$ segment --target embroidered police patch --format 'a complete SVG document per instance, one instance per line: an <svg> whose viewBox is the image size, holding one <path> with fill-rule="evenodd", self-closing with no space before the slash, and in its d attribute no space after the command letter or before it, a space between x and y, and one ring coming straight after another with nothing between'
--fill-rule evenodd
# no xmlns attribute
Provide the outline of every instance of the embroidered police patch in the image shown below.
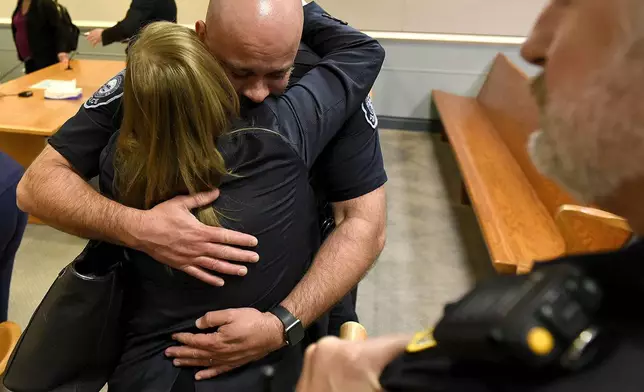
<svg viewBox="0 0 644 392"><path fill-rule="evenodd" d="M125 69L118 74L102 86L83 106L87 109L94 108L106 105L123 96L122 86L123 84L125 73Z"/></svg>
<svg viewBox="0 0 644 392"><path fill-rule="evenodd" d="M364 111L366 121L372 126L372 128L376 129L378 125L378 118L375 112L373 104L371 97L368 96L361 106L362 108L363 113Z"/></svg>

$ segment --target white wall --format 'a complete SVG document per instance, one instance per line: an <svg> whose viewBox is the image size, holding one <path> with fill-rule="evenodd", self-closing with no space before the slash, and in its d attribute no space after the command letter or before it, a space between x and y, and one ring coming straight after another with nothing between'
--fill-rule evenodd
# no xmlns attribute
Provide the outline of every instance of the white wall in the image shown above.
<svg viewBox="0 0 644 392"><path fill-rule="evenodd" d="M353 25L363 30L419 32L434 33L524 36L528 34L530 27L548 0L318 0L331 13L348 21Z"/></svg>
<svg viewBox="0 0 644 392"><path fill-rule="evenodd" d="M526 36L530 27L547 0L318 0L332 14L346 20L356 27L363 30L493 35ZM113 22L121 19L130 5L130 0L58 0L67 7L75 20ZM195 21L204 17L208 0L176 0L179 12L179 23L192 25ZM0 18L9 17L17 0L0 0Z"/></svg>
<svg viewBox="0 0 644 392"><path fill-rule="evenodd" d="M381 42L387 51L387 58L380 76L374 88L374 104L379 115L426 120L435 117L430 108L430 93L434 88L464 95L476 94L490 63L498 52L503 52L530 75L536 71L522 61L518 53L520 40L511 39L515 44L456 42L443 42L434 38L417 41L401 39L380 38ZM502 42L496 38L484 34L492 34L526 36L539 10L547 0L319 0L329 11L350 22L363 30L416 31L422 30L451 34L458 33L480 34L490 42ZM67 5L76 21L91 20L116 21L128 7L130 0L59 0ZM9 28L5 23L0 29L0 74L17 62ZM190 24L204 14L208 0L177 0L180 12L180 22ZM92 48L81 38L79 50L81 58L124 58L122 45L113 45L103 48ZM13 0L0 0L0 19L9 14ZM83 31L93 27L92 23L82 26Z"/></svg>
<svg viewBox="0 0 644 392"><path fill-rule="evenodd" d="M529 74L534 74L535 70L520 59L518 45L501 45L466 43L394 40L389 39L380 39L387 52L387 57L381 73L374 88L374 105L379 115L407 118L424 119L437 118L430 110L430 92L434 89L439 89L462 95L472 95L476 93L487 72L489 66L497 53L502 52ZM0 26L0 75L16 64L17 60L9 26ZM93 48L81 39L79 48L80 58L110 59L124 59L124 46L115 44L105 47ZM12 77L19 76L17 71Z"/></svg>
<svg viewBox="0 0 644 392"><path fill-rule="evenodd" d="M432 89L438 89L461 95L471 96L477 93L496 54L502 52L516 64L530 75L534 75L537 70L521 59L518 45L495 45L485 44L384 40L380 40L387 53L387 57L381 73L374 88L374 104L378 115L419 119L435 119L437 114L430 112L430 94Z"/></svg>

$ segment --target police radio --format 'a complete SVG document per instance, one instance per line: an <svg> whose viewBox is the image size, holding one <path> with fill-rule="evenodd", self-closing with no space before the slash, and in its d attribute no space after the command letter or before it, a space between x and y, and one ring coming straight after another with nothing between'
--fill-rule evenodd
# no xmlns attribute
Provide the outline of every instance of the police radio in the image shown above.
<svg viewBox="0 0 644 392"><path fill-rule="evenodd" d="M444 316L433 331L437 345L454 357L467 360L504 363L539 368L555 368L569 370L576 370L586 365L594 359L601 348L601 329L595 322L603 297L602 290L594 280L584 275L581 270L570 265L548 266L527 276L501 276L479 285L459 301L446 307Z"/></svg>

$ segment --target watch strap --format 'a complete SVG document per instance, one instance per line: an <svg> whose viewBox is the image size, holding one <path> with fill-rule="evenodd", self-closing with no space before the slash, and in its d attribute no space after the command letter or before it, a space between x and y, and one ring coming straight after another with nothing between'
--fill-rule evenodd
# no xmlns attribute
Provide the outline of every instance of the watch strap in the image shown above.
<svg viewBox="0 0 644 392"><path fill-rule="evenodd" d="M299 343L300 338L298 341L294 341L296 336L300 335L299 333L295 334L293 332L298 329L303 329L300 320L296 318L293 314L281 305L278 305L269 311L276 316L282 323L284 327L284 335L287 345L291 346Z"/></svg>

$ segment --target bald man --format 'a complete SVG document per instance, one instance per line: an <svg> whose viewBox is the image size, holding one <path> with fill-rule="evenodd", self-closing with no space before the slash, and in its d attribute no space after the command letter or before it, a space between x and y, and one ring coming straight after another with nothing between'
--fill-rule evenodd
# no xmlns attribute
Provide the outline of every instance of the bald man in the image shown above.
<svg viewBox="0 0 644 392"><path fill-rule="evenodd" d="M122 118L121 107L123 74L119 74L99 90L49 141L49 145L29 169L18 189L20 207L50 224L75 235L123 244L146 253L159 261L213 285L223 285L223 279L208 270L243 277L247 272L246 267L228 262L258 262L258 255L244 248L256 246L256 238L227 230L201 225L189 211L210 203L219 196L217 192L170 200L147 211L132 210L95 192L85 181L98 173L101 166L111 162L111 151L105 148L116 135ZM216 334L203 335L179 334L174 338L188 346L169 349L166 353L178 366L195 359L194 352L209 353L197 366L206 368L195 375L201 379L212 378L264 357L284 344L297 346L303 338L302 329L310 326L354 287L371 266L384 245L385 203L383 184L386 180L377 134L377 119L370 102L365 100L361 109L347 123L350 128L340 132L320 163L318 175L324 179L324 198L334 203L334 213L338 226L319 251L308 272L294 290L267 314L245 309L234 309L205 315L197 325L201 329L217 328L213 320L225 320L228 327ZM298 0L231 0L213 2L209 9L209 23L197 22L197 31L213 54L222 60L237 90L245 97L244 114L253 125L272 129L284 125L274 123L275 119L255 117L256 108L268 93L279 94L286 88L302 34L302 3ZM334 116L333 105L325 112L298 113L298 129L307 130L307 118L316 117L318 123ZM235 39L210 24L223 14L234 20ZM358 66L367 65L382 59L365 57L359 53L349 60ZM344 92L330 91L327 85L319 85L320 92L342 103ZM330 35L320 47L325 50L345 40L341 35ZM331 62L322 67L327 73L340 75L344 72ZM341 26L345 24L320 11L321 21ZM110 176L101 176L101 189L111 189ZM306 5L307 12L319 13L317 5ZM258 38L245 32L260 34Z"/></svg>
<svg viewBox="0 0 644 392"><path fill-rule="evenodd" d="M357 297L357 277L365 275L384 247L386 206L384 186L387 179L379 142L378 121L371 100L367 95L361 109L348 119L343 129L321 155L312 172L312 181L319 199L322 225L326 237L337 224L345 223L339 227L345 234L339 233L326 244L313 269L320 271L320 282L315 285L317 294L326 299L336 298L351 281L355 287L329 315L328 328L325 317L311 331L311 339L316 340L327 333L337 335L342 324L348 321L359 321L355 310ZM223 64L231 81L244 100L246 109L262 102L269 94L278 95L284 92L290 82L294 83L318 61L319 57L307 47L301 44L301 27L298 23L298 0L245 0L234 2L226 0L211 0L205 21L197 21L196 30L211 51ZM321 291L322 270L335 271L336 287ZM329 305L314 306L317 317L303 316L310 320L321 316L318 310ZM357 242L361 245L353 252L347 247ZM333 261L329 258L339 250L345 255L335 255ZM310 113L311 117L324 115L319 113ZM344 282L340 280L342 276L348 277ZM247 110L242 116L249 118ZM302 299L298 303L311 303ZM269 127L273 124L262 124ZM316 296L312 291L309 295Z"/></svg>

